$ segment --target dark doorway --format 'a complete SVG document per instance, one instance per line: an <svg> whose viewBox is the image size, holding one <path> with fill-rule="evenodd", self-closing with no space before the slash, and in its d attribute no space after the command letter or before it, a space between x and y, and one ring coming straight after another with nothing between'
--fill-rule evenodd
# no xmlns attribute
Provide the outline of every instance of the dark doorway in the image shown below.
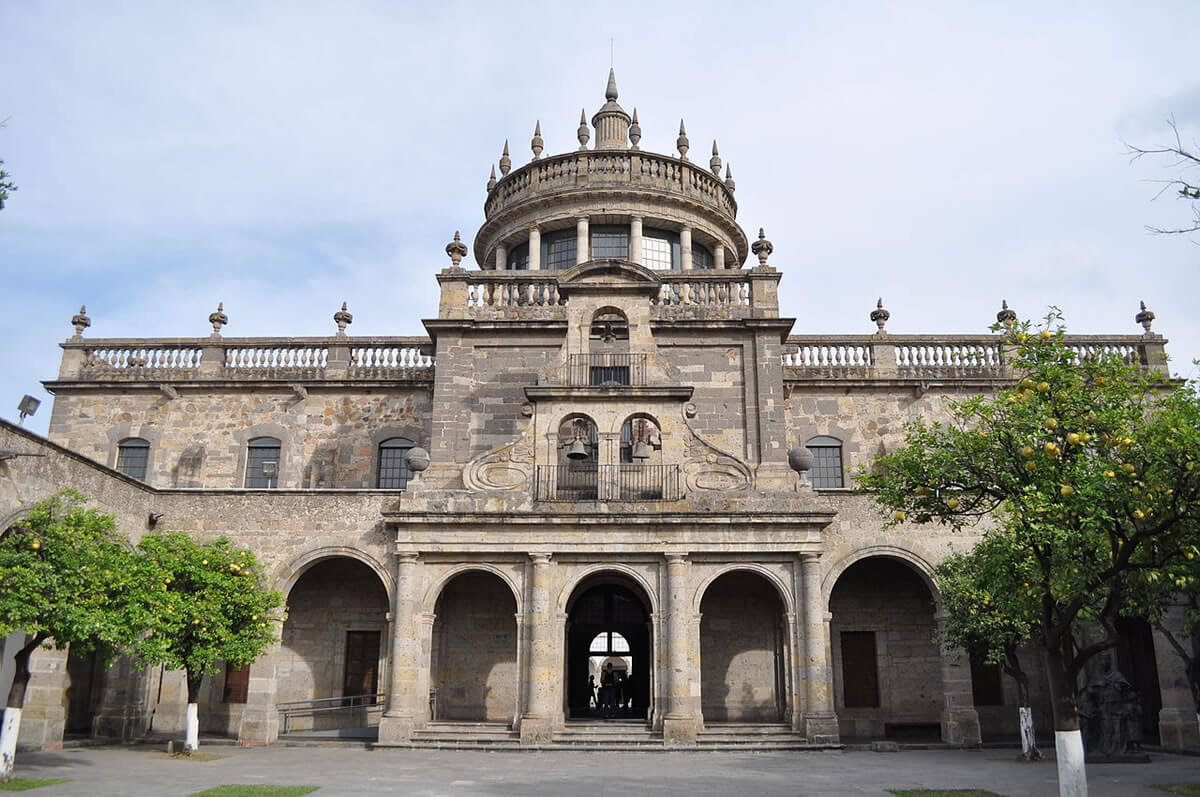
<svg viewBox="0 0 1200 797"><path fill-rule="evenodd" d="M374 695L378 689L378 666L380 651L380 631L348 631L346 639L346 647L345 670L343 686L343 695L348 696L372 695L364 703L374 704Z"/></svg>
<svg viewBox="0 0 1200 797"><path fill-rule="evenodd" d="M613 579L597 578L581 588L570 609L566 645L566 692L569 718L602 718L646 719L651 695L650 650L651 639L648 607L636 591ZM612 704L607 711L592 705L589 675L593 677L599 693L608 665L612 665Z"/></svg>
<svg viewBox="0 0 1200 797"><path fill-rule="evenodd" d="M1162 706L1152 628L1148 622L1139 618L1117 618L1116 629L1119 636L1116 652L1117 667L1139 696L1142 712L1142 744L1159 744L1158 718Z"/></svg>
<svg viewBox="0 0 1200 797"><path fill-rule="evenodd" d="M102 659L95 650L83 651L72 646L69 652L67 662L67 671L69 682L67 693L67 711L65 732L70 735L91 735L93 728L93 721L99 710L102 694L105 670Z"/></svg>

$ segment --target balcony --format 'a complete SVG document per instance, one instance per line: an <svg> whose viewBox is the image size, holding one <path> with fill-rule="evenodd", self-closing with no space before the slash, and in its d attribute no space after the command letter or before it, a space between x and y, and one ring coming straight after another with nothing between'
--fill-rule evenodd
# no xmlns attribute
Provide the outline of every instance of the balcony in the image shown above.
<svg viewBox="0 0 1200 797"><path fill-rule="evenodd" d="M537 466L536 485L536 501L673 501L681 498L679 465L638 464L600 465L585 462L576 464Z"/></svg>

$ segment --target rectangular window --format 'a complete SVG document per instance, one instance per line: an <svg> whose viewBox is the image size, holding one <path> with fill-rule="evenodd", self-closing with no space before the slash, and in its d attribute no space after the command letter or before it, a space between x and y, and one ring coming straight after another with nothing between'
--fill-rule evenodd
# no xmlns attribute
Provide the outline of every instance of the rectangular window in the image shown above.
<svg viewBox="0 0 1200 797"><path fill-rule="evenodd" d="M378 686L378 668L380 652L380 631L348 631L346 640L345 676L343 686L343 695L347 697L358 696L370 696L353 704L359 705L373 705Z"/></svg>
<svg viewBox="0 0 1200 797"><path fill-rule="evenodd" d="M119 445L116 469L126 475L139 480L145 481L148 461L149 445L145 440L135 439L123 442Z"/></svg>
<svg viewBox="0 0 1200 797"><path fill-rule="evenodd" d="M280 447L278 441L273 438L257 438L250 442L247 451L247 460L245 485L247 488L272 489L277 487L280 463ZM270 439L270 443L259 442Z"/></svg>
<svg viewBox="0 0 1200 797"><path fill-rule="evenodd" d="M652 270L670 270L678 267L678 262L673 254L678 245L664 237L657 237L645 236L642 242L642 265Z"/></svg>
<svg viewBox="0 0 1200 797"><path fill-rule="evenodd" d="M597 227L591 229L591 255L593 259L602 259L609 258L624 259L628 258L629 233L627 228L615 227Z"/></svg>
<svg viewBox="0 0 1200 797"><path fill-rule="evenodd" d="M845 708L879 707L880 703L878 681L875 632L867 631L845 631L840 634L841 646L843 694Z"/></svg>
<svg viewBox="0 0 1200 797"><path fill-rule="evenodd" d="M379 466L377 486L381 489L405 489L407 482L411 477L412 473L408 465L407 456L413 446L409 445L403 447L397 446L381 445L379 451Z"/></svg>
<svg viewBox="0 0 1200 797"><path fill-rule="evenodd" d="M1001 665L986 662L981 655L971 654L970 663L972 683L973 703L977 706L996 706L1003 705L1003 697L1001 679Z"/></svg>
<svg viewBox="0 0 1200 797"><path fill-rule="evenodd" d="M226 666L222 702L232 704L245 704L247 700L250 670L250 664L239 667Z"/></svg>
<svg viewBox="0 0 1200 797"><path fill-rule="evenodd" d="M807 446L815 458L810 473L810 478L813 488L840 488L844 486L843 469L840 446Z"/></svg>
<svg viewBox="0 0 1200 797"><path fill-rule="evenodd" d="M576 233L572 231L568 234L556 234L546 237L543 244L544 252L543 262L545 270L564 270L572 268L576 265Z"/></svg>

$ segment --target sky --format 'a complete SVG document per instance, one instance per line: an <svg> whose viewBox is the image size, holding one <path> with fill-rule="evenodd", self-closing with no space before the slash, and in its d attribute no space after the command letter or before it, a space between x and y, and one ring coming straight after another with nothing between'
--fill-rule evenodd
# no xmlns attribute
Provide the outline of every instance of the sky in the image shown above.
<svg viewBox="0 0 1200 797"><path fill-rule="evenodd" d="M25 392L46 401L27 427L45 433L51 399L39 382L55 377L72 315L86 303L93 337L205 336L208 314L224 302L227 336L328 336L343 300L354 315L351 335L414 335L437 311L436 272L449 264L443 248L457 229L469 243L481 222L487 177L508 139L515 166L527 163L534 122L540 119L547 155L574 150L580 108L590 117L601 106L610 62L615 67L623 108L638 109L644 149L673 155L679 120L685 118L694 160L706 164L713 138L737 180L738 221L752 238L762 226L776 248L770 263L782 272L781 315L796 318L794 334L864 334L876 331L868 315L882 296L892 334L985 333L1004 298L1025 319L1060 308L1071 333L1135 334L1139 299L1155 312L1177 375L1197 377L1200 236L1153 236L1144 228L1187 224L1189 204L1156 192L1176 172L1167 160L1131 163L1124 146L1171 143L1166 119L1174 118L1189 145L1200 138L1199 6L1194 0L905 2L638 3L331 2L79 3L0 1L0 157L19 188L0 212L0 417L13 420Z"/></svg>

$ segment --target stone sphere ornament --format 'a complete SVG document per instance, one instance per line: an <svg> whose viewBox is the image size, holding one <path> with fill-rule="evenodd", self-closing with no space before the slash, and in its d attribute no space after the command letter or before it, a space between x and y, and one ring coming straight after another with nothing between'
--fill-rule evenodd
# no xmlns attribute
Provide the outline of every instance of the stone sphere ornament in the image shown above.
<svg viewBox="0 0 1200 797"><path fill-rule="evenodd" d="M814 456L808 448L803 446L797 446L792 448L788 452L788 462L790 467L798 473L804 473L810 471L814 463Z"/></svg>
<svg viewBox="0 0 1200 797"><path fill-rule="evenodd" d="M418 473L427 469L431 462L429 453L423 447L415 447L409 450L406 458L409 468L414 472Z"/></svg>

